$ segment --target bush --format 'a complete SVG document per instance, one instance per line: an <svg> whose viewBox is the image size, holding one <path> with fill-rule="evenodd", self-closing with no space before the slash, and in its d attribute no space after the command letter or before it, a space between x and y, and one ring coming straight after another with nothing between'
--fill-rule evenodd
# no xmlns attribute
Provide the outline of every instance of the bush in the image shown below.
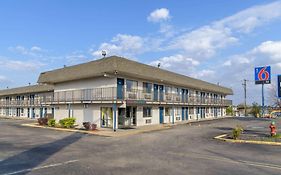
<svg viewBox="0 0 281 175"><path fill-rule="evenodd" d="M76 120L75 118L66 118L59 120L59 123L61 127L66 128L73 128Z"/></svg>
<svg viewBox="0 0 281 175"><path fill-rule="evenodd" d="M38 120L37 120L39 125L47 125L48 123L48 119L46 118L38 118Z"/></svg>
<svg viewBox="0 0 281 175"><path fill-rule="evenodd" d="M54 119L49 119L48 124L48 126L53 127L55 127L56 123L56 120Z"/></svg>
<svg viewBox="0 0 281 175"><path fill-rule="evenodd" d="M234 140L238 139L243 131L243 128L240 126L236 126L236 128L234 128L232 132L232 136Z"/></svg>

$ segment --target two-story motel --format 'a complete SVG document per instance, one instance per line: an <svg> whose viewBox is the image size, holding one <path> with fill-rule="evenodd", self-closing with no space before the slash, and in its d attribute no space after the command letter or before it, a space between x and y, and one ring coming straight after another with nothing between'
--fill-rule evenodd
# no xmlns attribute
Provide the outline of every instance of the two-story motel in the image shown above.
<svg viewBox="0 0 281 175"><path fill-rule="evenodd" d="M37 118L41 117L52 116L54 112L54 108L49 105L47 105L43 102L52 97L53 97L53 93L54 89L52 85L30 85L28 86L23 87L1 90L0 91L0 116L20 117L33 118Z"/></svg>
<svg viewBox="0 0 281 175"><path fill-rule="evenodd" d="M155 124L170 123L200 120L207 118L212 119L218 118L226 115L226 107L231 105L231 101L226 99L226 95L232 95L233 93L231 89L168 71L160 68L147 65L123 58L115 56L111 56L86 63L46 72L41 73L38 81L39 85L18 88L5 90L0 91L1 105L0 115L23 116L31 118L38 117L44 117L48 113L52 114L57 121L63 118L70 117L75 117L77 124L82 125L83 122L91 122L97 124L98 127L108 127L114 129L132 126L139 126Z"/></svg>

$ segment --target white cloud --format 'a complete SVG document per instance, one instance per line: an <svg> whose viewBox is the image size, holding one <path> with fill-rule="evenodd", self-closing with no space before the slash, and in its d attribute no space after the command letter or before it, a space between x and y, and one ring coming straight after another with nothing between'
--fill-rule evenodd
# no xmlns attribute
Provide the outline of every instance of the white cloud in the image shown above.
<svg viewBox="0 0 281 175"><path fill-rule="evenodd" d="M258 27L268 23L281 17L281 1L277 1L269 4L257 6L252 7L239 12L233 15L211 23L194 30L181 34L173 40L170 44L169 49L175 49L180 50L190 55L195 56L202 59L211 57L215 55L219 49L222 49L239 42L239 38L242 35L237 35L240 33L245 34L251 32Z"/></svg>
<svg viewBox="0 0 281 175"><path fill-rule="evenodd" d="M42 51L42 48L41 48L37 46L34 46L30 48L30 51L38 52Z"/></svg>
<svg viewBox="0 0 281 175"><path fill-rule="evenodd" d="M230 31L226 28L222 29L223 28L216 28L209 26L205 26L203 27L198 29L184 34L175 39L172 43L170 47L171 48L176 49L180 49L184 51L189 54L195 55L198 57L202 58L209 57L213 56L216 52L217 49L226 47L230 44L236 43L238 39L232 36Z"/></svg>
<svg viewBox="0 0 281 175"><path fill-rule="evenodd" d="M267 55L271 58L277 61L281 61L281 41L267 41L265 42L264 42L254 49L253 50L252 52L257 54L258 53L265 54Z"/></svg>
<svg viewBox="0 0 281 175"><path fill-rule="evenodd" d="M182 55L178 54L178 55L169 56L167 57L163 57L150 63L152 65L157 66L159 62L161 65L161 67L168 69L172 67L176 67L180 65L185 66L189 65L190 66L196 66L200 64L197 60L193 60L195 59L189 57L185 57Z"/></svg>
<svg viewBox="0 0 281 175"><path fill-rule="evenodd" d="M73 65L82 63L90 60L87 56L82 53L78 52L74 52L66 56L65 57L65 58L68 64Z"/></svg>
<svg viewBox="0 0 281 175"><path fill-rule="evenodd" d="M148 21L153 22L158 22L165 21L171 18L170 13L169 15L169 10L166 8L159 8L161 9L157 9L150 13L150 14L147 18Z"/></svg>
<svg viewBox="0 0 281 175"><path fill-rule="evenodd" d="M31 48L27 48L23 46L19 45L18 45L14 47L9 47L9 50L16 53L23 55L32 56L41 56L41 54L44 50L38 46L32 46Z"/></svg>
<svg viewBox="0 0 281 175"><path fill-rule="evenodd" d="M247 33L252 31L259 26L263 25L263 24L279 18L281 17L281 1L277 1L275 2L263 5L255 6L244 10L233 15L216 22L215 21L215 25L225 27L231 28L231 29L236 31L241 32Z"/></svg>
<svg viewBox="0 0 281 175"><path fill-rule="evenodd" d="M10 81L9 80L6 76L0 75L0 83L6 82Z"/></svg>
<svg viewBox="0 0 281 175"><path fill-rule="evenodd" d="M104 50L107 52L107 55L116 55L127 56L131 57L144 51L144 39L139 36L123 34L117 34L111 41L107 43L103 43L100 45L98 50L90 50L91 54L96 57L101 57L101 53L103 49Z"/></svg>
<svg viewBox="0 0 281 175"><path fill-rule="evenodd" d="M27 71L31 71L38 70L43 66L45 65L45 64L37 60L29 60L25 61L15 60L6 59L2 59L1 58L0 63L2 67L3 68L15 70Z"/></svg>
<svg viewBox="0 0 281 175"><path fill-rule="evenodd" d="M193 72L192 77L199 78L199 79L203 78L205 79L209 78L208 79L214 76L215 75L215 71L213 70L208 69L204 69L200 71L197 71Z"/></svg>

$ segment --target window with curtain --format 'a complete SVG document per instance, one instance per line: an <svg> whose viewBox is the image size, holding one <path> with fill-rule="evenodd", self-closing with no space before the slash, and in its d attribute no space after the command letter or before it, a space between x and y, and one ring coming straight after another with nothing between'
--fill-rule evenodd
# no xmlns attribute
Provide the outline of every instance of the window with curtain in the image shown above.
<svg viewBox="0 0 281 175"><path fill-rule="evenodd" d="M143 82L143 92L147 93L151 93L152 89L152 83Z"/></svg>
<svg viewBox="0 0 281 175"><path fill-rule="evenodd" d="M152 108L150 107L143 107L143 115L144 119L146 117L152 117Z"/></svg>
<svg viewBox="0 0 281 175"><path fill-rule="evenodd" d="M137 81L131 80L126 80L127 90L127 91L131 92L137 89L138 84Z"/></svg>

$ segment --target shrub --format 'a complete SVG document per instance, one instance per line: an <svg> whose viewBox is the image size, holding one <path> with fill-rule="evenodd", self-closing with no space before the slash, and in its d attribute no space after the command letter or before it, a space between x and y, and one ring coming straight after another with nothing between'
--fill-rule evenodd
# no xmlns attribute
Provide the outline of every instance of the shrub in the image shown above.
<svg viewBox="0 0 281 175"><path fill-rule="evenodd" d="M238 139L243 131L243 128L240 126L236 126L233 130L232 132L232 136L234 140Z"/></svg>
<svg viewBox="0 0 281 175"><path fill-rule="evenodd" d="M55 127L56 123L56 120L54 119L49 119L48 124L48 126L53 127Z"/></svg>
<svg viewBox="0 0 281 175"><path fill-rule="evenodd" d="M59 123L61 127L68 128L73 128L75 123L76 119L72 117L73 118L66 118L59 120Z"/></svg>
<svg viewBox="0 0 281 175"><path fill-rule="evenodd" d="M48 119L46 118L38 118L38 120L37 120L39 125L47 125L48 123Z"/></svg>

